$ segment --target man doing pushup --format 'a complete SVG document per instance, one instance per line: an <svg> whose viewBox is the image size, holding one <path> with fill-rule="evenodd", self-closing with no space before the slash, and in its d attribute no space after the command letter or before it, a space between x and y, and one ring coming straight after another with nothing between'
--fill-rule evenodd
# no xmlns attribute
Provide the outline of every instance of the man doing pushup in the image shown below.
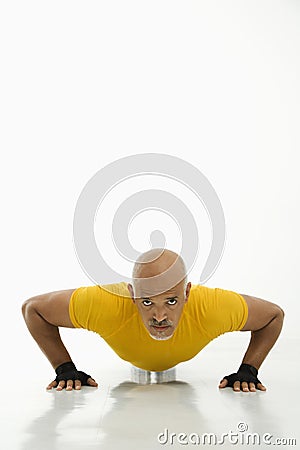
<svg viewBox="0 0 300 450"><path fill-rule="evenodd" d="M217 288L211 288L188 282L184 260L176 253L167 249L155 248L140 255L134 265L132 276L132 284L123 282L107 285L96 285L38 295L25 301L22 306L23 317L31 334L52 365L56 373L56 378L48 385L47 389L67 390L80 389L82 385L98 387L96 381L89 375L77 369L60 337L59 327L82 328L98 333L119 356L136 367L148 371L160 372L174 367L181 362L189 360L199 353L209 342L224 333L235 331L251 331L250 343L240 366L236 372L226 376L220 381L219 388L232 387L234 391L246 392L267 389L257 377L259 368L276 341L282 329L284 312L278 305L262 299Z"/></svg>

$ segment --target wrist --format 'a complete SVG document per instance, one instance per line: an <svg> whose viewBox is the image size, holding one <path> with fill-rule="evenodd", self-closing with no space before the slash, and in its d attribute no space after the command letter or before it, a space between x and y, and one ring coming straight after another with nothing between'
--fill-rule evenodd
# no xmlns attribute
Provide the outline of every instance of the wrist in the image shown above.
<svg viewBox="0 0 300 450"><path fill-rule="evenodd" d="M242 363L239 368L238 371L245 371L256 377L257 377L258 371L258 369L252 365L246 363Z"/></svg>
<svg viewBox="0 0 300 450"><path fill-rule="evenodd" d="M75 365L72 361L68 361L68 362L63 363L56 367L55 371L57 375L60 375L67 372L71 370L77 370Z"/></svg>

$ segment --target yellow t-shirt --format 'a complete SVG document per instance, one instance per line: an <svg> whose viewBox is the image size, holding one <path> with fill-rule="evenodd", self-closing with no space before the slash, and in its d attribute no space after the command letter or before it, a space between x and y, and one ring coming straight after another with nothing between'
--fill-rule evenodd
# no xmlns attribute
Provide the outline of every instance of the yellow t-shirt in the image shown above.
<svg viewBox="0 0 300 450"><path fill-rule="evenodd" d="M247 303L240 294L227 290L206 287L202 285L192 285L188 300L185 304L177 327L172 337L167 340L154 340L149 334L135 305L129 295L127 283L122 282L111 285L99 285L80 287L74 291L71 297L69 307L70 319L75 327L82 328L98 333L121 358L144 370L157 371L167 370L181 362L191 359L213 339L224 333L242 329L246 322L248 315Z"/></svg>

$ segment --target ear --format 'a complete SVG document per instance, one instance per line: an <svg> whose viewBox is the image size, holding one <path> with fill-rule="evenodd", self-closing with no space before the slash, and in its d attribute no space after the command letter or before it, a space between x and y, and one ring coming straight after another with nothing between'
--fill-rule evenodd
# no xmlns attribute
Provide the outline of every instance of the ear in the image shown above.
<svg viewBox="0 0 300 450"><path fill-rule="evenodd" d="M186 286L185 297L185 302L189 301L188 300L188 299L190 292L191 286L191 282L188 282Z"/></svg>
<svg viewBox="0 0 300 450"><path fill-rule="evenodd" d="M129 283L128 282L127 287L130 293L130 295L134 303L135 303L134 293L133 286Z"/></svg>

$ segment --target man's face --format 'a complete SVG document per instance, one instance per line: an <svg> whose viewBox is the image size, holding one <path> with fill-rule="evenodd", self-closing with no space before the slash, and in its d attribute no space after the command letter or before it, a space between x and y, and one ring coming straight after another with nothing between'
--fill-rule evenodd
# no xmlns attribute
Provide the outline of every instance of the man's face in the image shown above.
<svg viewBox="0 0 300 450"><path fill-rule="evenodd" d="M187 283L186 290L184 287L184 281L183 281L171 289L158 295L151 296L151 293L143 291L143 286L138 285L135 287L136 293L131 284L127 284L132 298L137 307L146 328L152 338L158 340L165 340L172 337L179 322L184 305L188 299L191 283Z"/></svg>

